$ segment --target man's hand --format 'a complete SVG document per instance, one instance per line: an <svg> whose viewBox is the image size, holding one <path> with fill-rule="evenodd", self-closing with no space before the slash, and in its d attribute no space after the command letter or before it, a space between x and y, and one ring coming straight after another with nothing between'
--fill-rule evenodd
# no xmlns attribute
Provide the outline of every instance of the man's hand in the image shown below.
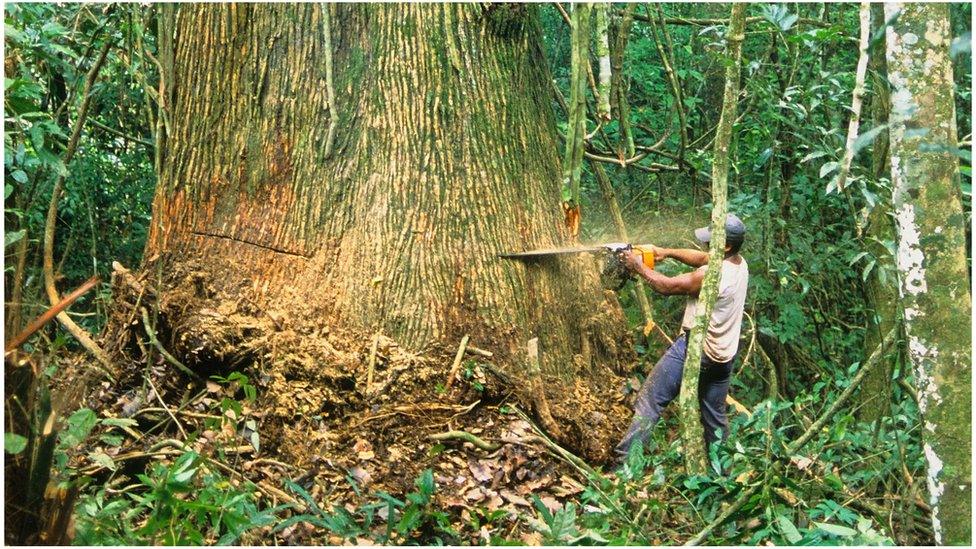
<svg viewBox="0 0 976 549"><path fill-rule="evenodd" d="M658 263L669 257L667 253L667 249L653 245L648 246L649 251L653 252L655 259L655 263Z"/></svg>
<svg viewBox="0 0 976 549"><path fill-rule="evenodd" d="M640 273L644 267L643 259L641 255L631 250L628 250L621 252L623 262L626 268L632 272Z"/></svg>

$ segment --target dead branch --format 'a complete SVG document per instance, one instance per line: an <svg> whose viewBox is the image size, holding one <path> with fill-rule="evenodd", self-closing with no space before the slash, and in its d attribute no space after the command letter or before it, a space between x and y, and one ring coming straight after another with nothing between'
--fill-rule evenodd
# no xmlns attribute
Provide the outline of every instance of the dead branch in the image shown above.
<svg viewBox="0 0 976 549"><path fill-rule="evenodd" d="M35 320L26 328L5 344L5 353L8 354L21 346L33 334L49 322L57 315L70 306L73 302L96 286L101 279L96 275L90 278L84 283L71 293L46 311Z"/></svg>
<svg viewBox="0 0 976 549"><path fill-rule="evenodd" d="M471 345L467 345L464 352L487 358L493 358L493 352L489 351L478 348Z"/></svg>
<svg viewBox="0 0 976 549"><path fill-rule="evenodd" d="M461 362L463 356L469 339L469 335L465 334L460 343L455 357L445 382L445 394L451 387L454 379L460 366Z"/></svg>
<svg viewBox="0 0 976 549"><path fill-rule="evenodd" d="M556 438L560 438L562 434L561 430L552 415L547 400L544 389L541 371L538 344L538 338L531 338L527 344L528 367L530 379L530 384L533 400L534 409L544 428Z"/></svg>
<svg viewBox="0 0 976 549"><path fill-rule="evenodd" d="M188 439L188 435L180 422L166 404L154 383L151 375L147 375L146 379L150 385L151 389L165 411L173 421L185 439Z"/></svg>
<svg viewBox="0 0 976 549"><path fill-rule="evenodd" d="M502 446L498 443L488 442L468 432L455 430L431 435L428 438L436 441L459 440L473 444L475 447L488 452L493 452Z"/></svg>
<svg viewBox="0 0 976 549"><path fill-rule="evenodd" d="M181 371L194 378L200 380L200 376L169 353L158 339L154 330L150 325L147 308L141 307L140 309L142 314L143 326L146 333L150 340L150 342L160 353L166 361Z"/></svg>
<svg viewBox="0 0 976 549"><path fill-rule="evenodd" d="M65 174L58 176L55 182L47 215L44 233L43 260L43 270L45 289L50 303L53 307L61 300L55 285L54 274L53 249L59 199L65 179ZM86 78L82 102L80 106L74 128L62 160L64 165L68 166L77 149L82 129L88 114L91 98L91 89L105 61L112 42L107 40L98 58L89 71ZM75 323L63 310L55 316L58 320L101 365L100 369L112 379L112 364L107 353L92 339L85 329Z"/></svg>
<svg viewBox="0 0 976 549"><path fill-rule="evenodd" d="M365 393L369 393L372 384L378 349L379 337L379 333L373 334L371 349L368 362L366 385L365 386Z"/></svg>

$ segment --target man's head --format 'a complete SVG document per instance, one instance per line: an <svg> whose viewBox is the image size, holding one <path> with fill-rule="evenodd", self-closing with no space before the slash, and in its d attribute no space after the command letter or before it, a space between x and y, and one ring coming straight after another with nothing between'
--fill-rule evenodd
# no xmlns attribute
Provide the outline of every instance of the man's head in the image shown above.
<svg viewBox="0 0 976 549"><path fill-rule="evenodd" d="M744 224L740 218L734 214L728 213L725 226L726 236L726 254L731 255L738 253L744 243L746 228ZM711 228L707 226L694 230L695 236L701 243L709 244L711 237Z"/></svg>

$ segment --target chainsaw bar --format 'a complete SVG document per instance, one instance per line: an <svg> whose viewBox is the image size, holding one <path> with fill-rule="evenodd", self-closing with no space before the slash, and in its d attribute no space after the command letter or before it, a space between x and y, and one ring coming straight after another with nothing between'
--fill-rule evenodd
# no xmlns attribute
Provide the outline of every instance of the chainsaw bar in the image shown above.
<svg viewBox="0 0 976 549"><path fill-rule="evenodd" d="M499 254L498 257L509 259L526 259L541 258L549 256L564 255L582 253L593 253L605 251L609 251L607 245L596 245L598 246L578 247L570 247L543 249L512 253Z"/></svg>

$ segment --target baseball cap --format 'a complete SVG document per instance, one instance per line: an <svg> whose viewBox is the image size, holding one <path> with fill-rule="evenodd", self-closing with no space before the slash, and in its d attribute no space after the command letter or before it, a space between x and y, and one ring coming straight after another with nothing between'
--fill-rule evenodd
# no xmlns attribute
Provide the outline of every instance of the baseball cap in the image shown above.
<svg viewBox="0 0 976 549"><path fill-rule="evenodd" d="M740 242L744 241L746 227L740 218L734 214L728 212L725 227L727 242ZM695 237L701 242L706 244L710 242L711 234L711 228L709 226L699 228L694 231Z"/></svg>

